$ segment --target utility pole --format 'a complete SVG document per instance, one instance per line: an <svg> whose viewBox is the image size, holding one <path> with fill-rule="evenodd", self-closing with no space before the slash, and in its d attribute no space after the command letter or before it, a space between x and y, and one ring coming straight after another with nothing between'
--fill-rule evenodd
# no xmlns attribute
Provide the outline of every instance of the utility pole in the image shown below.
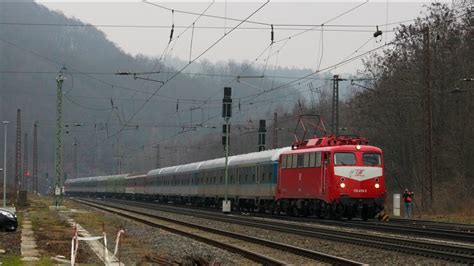
<svg viewBox="0 0 474 266"><path fill-rule="evenodd" d="M157 144L154 146L156 149L156 166L155 166L157 170L160 166L160 146L161 145Z"/></svg>
<svg viewBox="0 0 474 266"><path fill-rule="evenodd" d="M229 137L230 129L229 120L232 115L232 110L231 87L224 87L224 96L223 101L222 116L225 120L225 124L223 130L224 135L223 136L223 141L225 152L225 198L222 204L222 209L223 213L230 213L231 207L231 203L228 199L228 167L229 145Z"/></svg>
<svg viewBox="0 0 474 266"><path fill-rule="evenodd" d="M338 136L338 128L339 118L338 113L339 93L339 81L343 81L347 79L341 79L340 80L339 75L334 75L332 81L333 79L333 88L332 109L332 117L331 130L331 134Z"/></svg>
<svg viewBox="0 0 474 266"><path fill-rule="evenodd" d="M55 186L54 190L55 198L55 205L57 209L62 203L62 190L63 182L62 184L63 176L63 163L62 159L63 155L63 148L62 144L63 140L63 136L62 129L63 131L62 108L62 99L63 101L62 85L64 80L63 73L65 69L62 68L56 79L57 85L57 112L56 139L55 162Z"/></svg>
<svg viewBox="0 0 474 266"><path fill-rule="evenodd" d="M122 151L120 143L118 145L118 149L117 162L118 174L122 174L122 157L123 159Z"/></svg>
<svg viewBox="0 0 474 266"><path fill-rule="evenodd" d="M23 146L24 150L23 155L24 153L23 160L23 173L22 177L23 179L20 191L25 191L26 193L29 189L28 188L28 178L29 174L28 165L28 135L25 131L24 136L24 144Z"/></svg>
<svg viewBox="0 0 474 266"><path fill-rule="evenodd" d="M7 207L6 206L6 193L7 195L6 188L6 182L7 162L7 130L9 122L10 121L3 121L4 127L4 153L3 172L3 208Z"/></svg>
<svg viewBox="0 0 474 266"><path fill-rule="evenodd" d="M425 58L425 80L426 84L423 97L424 101L423 105L424 109L425 140L424 147L424 162L422 184L421 183L422 189L422 210L432 209L433 199L433 175L432 177L433 169L433 159L432 152L433 148L432 125L432 97L431 86L432 88L431 79L430 36L430 31L428 27L426 27L423 35Z"/></svg>
<svg viewBox="0 0 474 266"><path fill-rule="evenodd" d="M21 178L22 173L21 168L21 109L17 109L17 128L16 137L15 158L15 179L13 195L13 202L16 202L17 195Z"/></svg>
<svg viewBox="0 0 474 266"><path fill-rule="evenodd" d="M77 178L78 165L77 150L78 143L77 142L77 138L74 138L73 149L74 147L73 154L73 179Z"/></svg>
<svg viewBox="0 0 474 266"><path fill-rule="evenodd" d="M38 157L37 136L37 132L38 122L35 122L34 125L33 145L33 191L34 193L38 193Z"/></svg>
<svg viewBox="0 0 474 266"><path fill-rule="evenodd" d="M275 111L274 115L273 126L273 147L275 150L278 146L278 115Z"/></svg>

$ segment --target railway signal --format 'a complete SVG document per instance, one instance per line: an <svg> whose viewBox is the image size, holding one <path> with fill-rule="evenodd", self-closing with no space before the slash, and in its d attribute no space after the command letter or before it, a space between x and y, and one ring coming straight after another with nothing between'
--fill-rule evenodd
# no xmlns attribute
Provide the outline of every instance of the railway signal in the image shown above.
<svg viewBox="0 0 474 266"><path fill-rule="evenodd" d="M223 128L223 143L225 151L225 196L224 200L222 204L222 209L223 213L229 213L231 209L231 203L228 199L228 167L229 145L229 133L230 129L229 120L232 115L232 106L231 91L232 91L231 87L224 87L224 96L223 101L222 116L225 120L225 124Z"/></svg>
<svg viewBox="0 0 474 266"><path fill-rule="evenodd" d="M264 151L266 146L266 120L261 120L259 121L258 138L258 145L259 151Z"/></svg>

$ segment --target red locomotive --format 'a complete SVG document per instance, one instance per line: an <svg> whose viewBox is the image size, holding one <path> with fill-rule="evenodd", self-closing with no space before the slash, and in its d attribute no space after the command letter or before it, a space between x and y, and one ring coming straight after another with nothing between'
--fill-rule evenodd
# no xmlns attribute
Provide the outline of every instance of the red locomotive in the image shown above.
<svg viewBox="0 0 474 266"><path fill-rule="evenodd" d="M312 214L322 217L361 217L365 219L374 217L377 213L383 209L386 191L385 186L382 149L368 145L368 140L360 137L337 136L327 136L297 142L292 146L292 150L281 154L279 160L279 168L276 198L278 209L295 214Z"/></svg>

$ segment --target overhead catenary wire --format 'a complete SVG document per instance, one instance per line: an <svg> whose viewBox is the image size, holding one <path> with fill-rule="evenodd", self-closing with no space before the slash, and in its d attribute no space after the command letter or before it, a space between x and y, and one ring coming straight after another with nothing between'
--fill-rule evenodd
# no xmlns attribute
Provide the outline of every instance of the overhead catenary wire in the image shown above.
<svg viewBox="0 0 474 266"><path fill-rule="evenodd" d="M17 22L0 22L0 25L9 26L24 26L47 27L85 27L108 28L145 28L154 29L158 28L165 29L169 29L171 26L163 25L131 25L109 24L72 24L50 23L39 23ZM325 31L332 32L357 32L361 33L368 32L366 33L373 32L372 28L378 25L383 26L387 24L361 25L353 24L355 25L331 25L325 24ZM319 31L322 29L306 26L308 28L300 27L280 27L274 26L274 30L285 31L301 31L306 30L315 31ZM230 29L233 27L216 26L194 25L195 29L213 30L224 29ZM241 27L235 30L258 30L267 31L268 27ZM175 24L174 29L189 28L189 26ZM393 32L393 30L387 30L387 32ZM404 21L400 21L402 24ZM395 25L397 23L391 23Z"/></svg>
<svg viewBox="0 0 474 266"><path fill-rule="evenodd" d="M373 52L378 50L391 44L391 42L386 44L381 45L363 53L339 62L324 68L317 71L315 71L302 77L298 78L286 83L271 89L256 94L245 96L247 97L242 97L242 99L246 98L247 99L252 99L254 98L273 91L283 88L285 88L300 81L304 78L308 78L316 74L322 73L322 72L330 70L341 65L346 64L354 60Z"/></svg>
<svg viewBox="0 0 474 266"><path fill-rule="evenodd" d="M336 16L325 21L322 25L325 25L323 24L328 23L337 19L359 8L368 2L369 1L366 1L356 6L351 8ZM294 37L298 36L307 32L308 32L308 30L304 30L304 31L279 40L278 42L283 41L285 41L282 47L286 45L290 39L291 40ZM257 58L258 58L262 55L269 49L271 50L272 47L275 42L272 42L270 45L265 48ZM273 81L272 84L272 88L269 90L258 93L258 96L268 92L269 91L273 91ZM322 26L320 25L316 25L318 26L313 27L313 29ZM301 80L305 78L297 78ZM249 65L248 64L247 68L251 66ZM268 56L267 58L266 62L267 60L268 62ZM213 94L216 95L218 94Z"/></svg>
<svg viewBox="0 0 474 266"><path fill-rule="evenodd" d="M222 16L207 14L202 15L209 18L220 19L227 21L227 20L237 22L246 22L244 23L259 25L268 27L272 25L272 24L276 27L319 27L321 24L298 24L276 23L264 22L252 20L245 20L245 21L241 19L233 18L226 16ZM174 10L174 12L191 15L201 15L195 12L183 10L173 9L157 3L146 0L143 2L169 11ZM368 0L359 5L325 22L324 25L352 11L369 2ZM389 25L393 25L401 23L415 21L412 19L406 20L395 22L388 23ZM356 25L359 27L374 27L374 25ZM378 24L381 25L386 25L384 24ZM352 25L347 25L350 26Z"/></svg>
<svg viewBox="0 0 474 266"><path fill-rule="evenodd" d="M310 79L310 77L306 78L300 80L309 79ZM320 29L323 30L323 29L324 28ZM318 69L319 69L319 68L318 67ZM272 85L272 87L273 87L273 86ZM157 93L157 95L158 95L158 94Z"/></svg>
<svg viewBox="0 0 474 266"><path fill-rule="evenodd" d="M65 98L70 102L84 109L96 111L107 111L112 109L110 108L101 108L89 107L79 103L71 99L68 95L64 95Z"/></svg>
<svg viewBox="0 0 474 266"><path fill-rule="evenodd" d="M232 29L225 35L219 38L206 49L201 53L197 56L190 62L183 67L177 72L168 79L166 80L164 84L155 90L153 94L149 96L145 102L134 112L128 120L127 123L129 122L143 109L153 96L155 96L158 91L165 86L172 80L182 72L190 65L211 49L216 45L230 33L232 32L241 25L248 19L258 12L259 11L270 2L268 1L264 3L257 9L248 16L247 16L245 20L241 22ZM122 129L122 128L117 132L112 136L119 134Z"/></svg>
<svg viewBox="0 0 474 266"><path fill-rule="evenodd" d="M125 90L138 92L147 94L146 93L146 92L132 88L123 86L108 82L93 76L90 74L86 72L84 72L72 66L68 66L68 69L72 69L74 72L72 73L84 75L89 78L97 81L104 84L112 87L113 88L117 88ZM64 65L56 60L50 58L40 54L36 52L25 48L19 45L9 41L0 38L0 42L6 43L7 44L19 50L22 50L32 54L56 66L63 67ZM57 71L53 72L57 74Z"/></svg>
<svg viewBox="0 0 474 266"><path fill-rule="evenodd" d="M86 27L109 28L160 28L169 29L169 25L143 25L135 24L137 25L117 24L102 24L98 23L94 24L90 23L60 23L38 22L29 22L7 21L0 21L0 25L13 26L27 26L50 27ZM367 28L367 30L360 30L360 32L373 32L373 28L377 25L383 27L394 26L410 22L416 22L416 19L408 19L404 20L390 22L370 24L329 24L328 22L324 23L326 28L325 31L338 31L338 30L329 29L332 27L347 28ZM268 26L273 24L275 29L282 30L304 30L311 29L316 30L322 24L285 24L263 23L264 27L240 27L236 30L268 30ZM233 27L227 26L217 26L196 26L196 28L203 29L230 29ZM187 28L190 26L180 25L175 25L175 28ZM458 18L470 12L471 11L466 11L455 18ZM305 29L296 27L309 27ZM394 32L387 29L386 32ZM340 31L351 31L341 29ZM198 13L194 13L196 16Z"/></svg>
<svg viewBox="0 0 474 266"><path fill-rule="evenodd" d="M284 38L280 39L274 42L281 42L286 40L287 38L292 39L310 31L317 28L320 28L328 23L337 19L345 15L350 13L355 10L356 10L369 2L368 0L366 0L366 1L356 6L351 8L340 14L325 21L319 25L314 26L308 29L304 30L300 32Z"/></svg>

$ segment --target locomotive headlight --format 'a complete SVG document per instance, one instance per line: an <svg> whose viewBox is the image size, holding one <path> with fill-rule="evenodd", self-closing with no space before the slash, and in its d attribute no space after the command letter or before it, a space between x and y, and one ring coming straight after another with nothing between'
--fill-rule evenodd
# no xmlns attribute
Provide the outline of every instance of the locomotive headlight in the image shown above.
<svg viewBox="0 0 474 266"><path fill-rule="evenodd" d="M360 145L356 145L356 149L359 150L361 149L361 146Z"/></svg>
<svg viewBox="0 0 474 266"><path fill-rule="evenodd" d="M340 187L343 188L345 188L345 183L340 183Z"/></svg>
<svg viewBox="0 0 474 266"><path fill-rule="evenodd" d="M381 186L377 183L375 185L376 190L377 189Z"/></svg>

